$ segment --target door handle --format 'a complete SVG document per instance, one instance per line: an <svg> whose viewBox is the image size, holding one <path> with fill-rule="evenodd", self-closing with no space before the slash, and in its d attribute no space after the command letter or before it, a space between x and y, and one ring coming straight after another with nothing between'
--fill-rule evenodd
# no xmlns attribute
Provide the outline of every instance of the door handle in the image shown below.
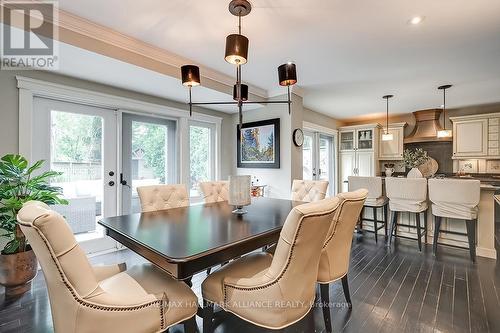
<svg viewBox="0 0 500 333"><path fill-rule="evenodd" d="M113 181L109 181L108 184L110 186L114 186L115 184L115 182Z"/></svg>
<svg viewBox="0 0 500 333"><path fill-rule="evenodd" d="M126 180L123 179L123 173L120 173L120 184L124 186L126 186L130 188L131 188L130 185L128 185Z"/></svg>

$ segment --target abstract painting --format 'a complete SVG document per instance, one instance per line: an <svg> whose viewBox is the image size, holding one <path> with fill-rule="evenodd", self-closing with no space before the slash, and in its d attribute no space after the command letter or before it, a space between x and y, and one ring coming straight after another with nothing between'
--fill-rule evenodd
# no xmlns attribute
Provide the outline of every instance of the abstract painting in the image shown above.
<svg viewBox="0 0 500 333"><path fill-rule="evenodd" d="M279 118L248 123L243 124L241 130L237 127L237 166L240 168L280 168L280 154L279 150L280 146Z"/></svg>

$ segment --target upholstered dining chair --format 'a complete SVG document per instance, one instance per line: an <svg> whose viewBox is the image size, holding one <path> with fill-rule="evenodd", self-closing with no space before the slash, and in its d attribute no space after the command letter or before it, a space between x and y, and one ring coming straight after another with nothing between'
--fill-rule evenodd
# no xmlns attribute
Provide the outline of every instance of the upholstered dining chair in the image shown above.
<svg viewBox="0 0 500 333"><path fill-rule="evenodd" d="M213 331L212 323L214 304L218 305L224 310L232 313L246 321L261 327L272 329L281 329L289 326L306 316L314 301L319 260L324 238L327 234L340 201L337 196L316 202L299 205L293 208L289 214L281 231L274 255L264 252L249 254L226 265L216 271L206 278L202 284L202 293L204 301L203 332L208 333Z"/></svg>
<svg viewBox="0 0 500 333"><path fill-rule="evenodd" d="M229 181L209 181L207 182L200 182L199 185L205 203L212 203L217 202L228 201L229 193L228 195Z"/></svg>
<svg viewBox="0 0 500 333"><path fill-rule="evenodd" d="M441 230L441 224L442 218L448 218L465 220L466 226L466 233L457 232L453 231L454 234L466 235L468 238L470 257L474 263L476 259L476 232L477 224L478 206L480 199L480 180L450 179L431 179L428 181L429 197L432 203L432 213L434 217L434 226L433 251L435 256L437 253L438 240L440 232L445 233L450 231L445 230Z"/></svg>
<svg viewBox="0 0 500 333"><path fill-rule="evenodd" d="M329 182L327 181L298 180L297 180L293 180L291 192L291 199L295 201L311 202L318 201L324 199L326 195Z"/></svg>
<svg viewBox="0 0 500 333"><path fill-rule="evenodd" d="M137 191L140 199L141 207L142 212L148 212L189 206L189 196L185 185L179 184L161 184L155 185L137 187Z"/></svg>
<svg viewBox="0 0 500 333"><path fill-rule="evenodd" d="M197 310L197 297L185 283L176 280L150 264L139 265L126 269L125 264L106 266L91 266L64 218L45 204L37 201L32 201L25 204L16 216L22 231L26 236L35 253L44 273L49 295L55 332L67 333L76 332L124 332L139 333L162 332L175 324L184 322L185 329L193 332L197 329L194 317Z"/></svg>
<svg viewBox="0 0 500 333"><path fill-rule="evenodd" d="M359 228L363 229L363 221L373 222L373 226L375 241L378 242L378 230L383 228L386 238L387 236L388 208L387 210L388 202L388 198L384 195L382 177L372 177L350 176L348 178L348 186L350 192L360 189L364 189L368 190L367 198L364 203L363 209L361 211L359 221ZM373 217L371 219L364 216L365 208L371 208ZM383 214L383 219L378 219L378 210L382 210Z"/></svg>
<svg viewBox="0 0 500 333"><path fill-rule="evenodd" d="M319 265L317 281L320 287L321 300L323 304L322 309L327 333L332 331L329 303L329 284L340 279L342 283L344 295L350 309L352 305L350 296L347 273L349 268L350 255L353 233L355 227L360 213L369 192L365 189L360 189L353 192L347 192L338 194L340 203L332 222L322 249Z"/></svg>
<svg viewBox="0 0 500 333"><path fill-rule="evenodd" d="M408 178L388 177L385 179L386 187L386 193L389 200L389 206L392 216L388 244L391 245L393 236L397 238L397 226L403 226L409 228L416 229L418 246L420 252L422 249L422 236L425 236L425 244L427 241L427 211L428 207L427 200L427 178ZM415 213L415 225L409 224L402 224L398 222L398 216L403 212L408 212L410 215ZM420 216L423 212L424 223L422 228Z"/></svg>

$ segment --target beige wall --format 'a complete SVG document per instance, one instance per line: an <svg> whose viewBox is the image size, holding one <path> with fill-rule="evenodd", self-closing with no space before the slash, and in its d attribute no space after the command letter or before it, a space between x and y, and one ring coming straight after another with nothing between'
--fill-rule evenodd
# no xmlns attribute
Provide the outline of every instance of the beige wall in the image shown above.
<svg viewBox="0 0 500 333"><path fill-rule="evenodd" d="M314 111L306 108L304 106L303 113L303 121L312 123L333 129L335 129L339 127L344 125L344 122L340 121L328 116Z"/></svg>
<svg viewBox="0 0 500 333"><path fill-rule="evenodd" d="M187 110L187 106L184 104L161 98L92 82L47 72L37 71L8 71L2 70L0 73L0 112L1 116L0 127L1 138L0 145L0 156L10 153L18 153L18 147L19 126L18 121L18 95L17 82L15 76L19 75L65 85L99 92L133 99L146 102ZM232 124L232 116L225 113L199 108L196 108L196 112L204 113L220 117L222 118L222 146L224 151L224 143L230 142L234 140L234 136L229 137ZM224 180L232 171L233 159L233 154L223 153L221 157L221 176Z"/></svg>

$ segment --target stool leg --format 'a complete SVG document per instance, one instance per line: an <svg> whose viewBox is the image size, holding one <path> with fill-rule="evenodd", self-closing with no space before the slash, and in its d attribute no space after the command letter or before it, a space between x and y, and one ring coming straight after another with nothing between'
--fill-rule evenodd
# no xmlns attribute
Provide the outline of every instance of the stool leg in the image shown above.
<svg viewBox="0 0 500 333"><path fill-rule="evenodd" d="M391 245L392 241L392 239L394 232L397 232L396 226L397 224L397 216L398 212L396 211L391 211L392 217L391 225L390 230L389 239L389 243L388 241L389 246Z"/></svg>
<svg viewBox="0 0 500 333"><path fill-rule="evenodd" d="M377 229L378 229L377 212L377 208L375 207L373 207L373 218L374 226L375 238L376 244L378 241L378 234Z"/></svg>
<svg viewBox="0 0 500 333"><path fill-rule="evenodd" d="M475 262L476 256L476 235L476 231L475 229L477 224L477 220L466 220L467 235L468 239L470 255L472 262Z"/></svg>
<svg viewBox="0 0 500 333"><path fill-rule="evenodd" d="M416 218L417 236L419 250L421 253L422 248L421 239L422 236L421 231L420 217L420 213L417 213L415 214Z"/></svg>
<svg viewBox="0 0 500 333"><path fill-rule="evenodd" d="M428 227L427 224L427 211L425 211L423 212L424 220L424 230L425 236L424 238L425 242L423 243L427 244L428 237L427 236Z"/></svg>
<svg viewBox="0 0 500 333"><path fill-rule="evenodd" d="M434 231L433 248L433 252L435 256L437 253L437 242L438 240L441 223L441 217L439 216L435 216L434 219L435 220L434 227Z"/></svg>
<svg viewBox="0 0 500 333"><path fill-rule="evenodd" d="M384 206L384 230L385 236L386 238L388 236L387 227L388 229L387 225L389 220L388 217L388 206L386 203Z"/></svg>
<svg viewBox="0 0 500 333"><path fill-rule="evenodd" d="M363 223L364 211L364 207L362 207L360 215L359 226L358 233L362 233L363 227Z"/></svg>

